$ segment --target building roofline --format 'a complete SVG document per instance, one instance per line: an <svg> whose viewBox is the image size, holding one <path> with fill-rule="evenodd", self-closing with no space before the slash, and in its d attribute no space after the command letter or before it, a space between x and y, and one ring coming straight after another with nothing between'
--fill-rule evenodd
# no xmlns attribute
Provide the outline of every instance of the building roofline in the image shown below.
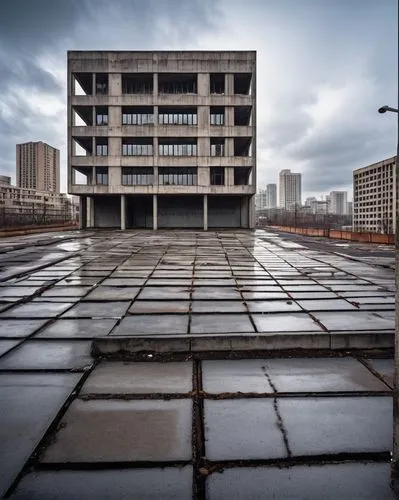
<svg viewBox="0 0 399 500"><path fill-rule="evenodd" d="M363 171L370 168L373 168L387 164L389 164L396 161L396 155L393 156L388 158L387 158L366 166L357 168L353 170L353 174Z"/></svg>

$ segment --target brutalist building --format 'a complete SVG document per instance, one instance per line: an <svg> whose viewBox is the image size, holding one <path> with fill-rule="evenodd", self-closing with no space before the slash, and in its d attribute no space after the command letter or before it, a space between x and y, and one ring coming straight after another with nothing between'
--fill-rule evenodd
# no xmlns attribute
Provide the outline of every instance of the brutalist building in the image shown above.
<svg viewBox="0 0 399 500"><path fill-rule="evenodd" d="M103 51L69 51L68 56L68 192L80 197L81 227L138 228L158 229L165 228L254 228L254 197L256 190L256 51L161 51L157 52Z"/></svg>

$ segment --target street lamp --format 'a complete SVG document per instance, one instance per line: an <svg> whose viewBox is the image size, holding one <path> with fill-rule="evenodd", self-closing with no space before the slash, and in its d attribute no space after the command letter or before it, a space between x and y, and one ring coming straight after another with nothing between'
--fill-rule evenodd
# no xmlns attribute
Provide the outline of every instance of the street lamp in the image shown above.
<svg viewBox="0 0 399 500"><path fill-rule="evenodd" d="M399 110L386 105L378 109L379 113L391 112L396 113L398 117L397 132L397 152L395 164L395 212L396 216L395 237L395 283L396 287L395 296L395 338L394 345L395 355L394 365L395 369L394 376L393 403L393 448L391 464L391 485L395 493L399 493L399 212L398 208L399 182L399 164L398 160L399 156Z"/></svg>

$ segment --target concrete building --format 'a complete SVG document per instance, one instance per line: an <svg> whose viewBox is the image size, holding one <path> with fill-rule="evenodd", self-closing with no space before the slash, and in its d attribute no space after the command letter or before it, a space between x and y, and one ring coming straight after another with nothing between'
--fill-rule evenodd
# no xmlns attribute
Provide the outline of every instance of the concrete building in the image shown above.
<svg viewBox="0 0 399 500"><path fill-rule="evenodd" d="M374 232L385 233L394 233L396 225L396 176L395 168L396 162L396 157L392 157L387 159L362 168L354 170L353 175L354 196L353 197L353 227L354 231Z"/></svg>
<svg viewBox="0 0 399 500"><path fill-rule="evenodd" d="M192 228L237 227L254 228L256 177L256 52L202 52L94 52L68 52L68 192L80 197L82 227L159 228L183 227Z"/></svg>
<svg viewBox="0 0 399 500"><path fill-rule="evenodd" d="M277 207L277 185L275 184L268 184L266 187L267 207L269 209L273 209Z"/></svg>
<svg viewBox="0 0 399 500"><path fill-rule="evenodd" d="M267 208L268 208L268 202L267 191L265 190L260 190L255 196L255 206L256 210L263 210Z"/></svg>
<svg viewBox="0 0 399 500"><path fill-rule="evenodd" d="M302 177L300 173L294 173L287 169L285 169L280 172L279 177L279 206L288 210L292 209L296 206L301 204L301 177Z"/></svg>
<svg viewBox="0 0 399 500"><path fill-rule="evenodd" d="M348 215L348 206L347 197L348 193L345 191L332 191L330 194L330 213L340 215Z"/></svg>
<svg viewBox="0 0 399 500"><path fill-rule="evenodd" d="M30 142L16 145L16 172L17 186L23 188L59 193L60 191L60 154L59 150L45 143L40 142Z"/></svg>
<svg viewBox="0 0 399 500"><path fill-rule="evenodd" d="M11 184L11 177L9 176L0 175L0 186L10 186Z"/></svg>

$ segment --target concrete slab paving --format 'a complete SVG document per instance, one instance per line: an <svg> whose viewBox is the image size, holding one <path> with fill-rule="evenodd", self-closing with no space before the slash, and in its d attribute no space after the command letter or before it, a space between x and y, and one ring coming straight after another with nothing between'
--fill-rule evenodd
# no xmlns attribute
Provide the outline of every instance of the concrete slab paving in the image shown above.
<svg viewBox="0 0 399 500"><path fill-rule="evenodd" d="M334 312L315 312L314 315L329 331L360 331L364 330L368 331L373 330L394 330L394 320L384 316L384 312L373 312L357 311L353 312L349 311L341 312L336 311Z"/></svg>
<svg viewBox="0 0 399 500"><path fill-rule="evenodd" d="M360 391L386 391L390 389L375 376L362 364L353 358L346 357L344 358L292 358L288 360L284 359L268 359L262 361L262 366L264 370L268 375L273 385L277 392L321 392Z"/></svg>
<svg viewBox="0 0 399 500"><path fill-rule="evenodd" d="M355 311L359 309L353 304L347 301L342 299L337 298L335 299L313 300L297 300L298 304L305 310L310 312L315 311L332 311L336 310L343 311L350 310Z"/></svg>
<svg viewBox="0 0 399 500"><path fill-rule="evenodd" d="M131 301L136 297L141 288L137 287L127 287L104 286L100 285L83 298L84 301L126 301L124 300Z"/></svg>
<svg viewBox="0 0 399 500"><path fill-rule="evenodd" d="M178 313L188 314L190 307L190 301L174 301L168 300L152 301L136 300L133 304L128 311L129 314L148 314L167 313L171 314Z"/></svg>
<svg viewBox="0 0 399 500"><path fill-rule="evenodd" d="M15 319L24 318L52 318L57 316L65 311L74 304L69 302L57 303L52 303L48 302L44 303L39 306L35 303L31 302L24 304L15 306L7 310L0 313L0 318L11 318Z"/></svg>
<svg viewBox="0 0 399 500"><path fill-rule="evenodd" d="M390 385L391 388L394 384L394 359L367 359L367 364L373 369L380 374L384 381Z"/></svg>
<svg viewBox="0 0 399 500"><path fill-rule="evenodd" d="M81 374L6 374L0 373L0 440L1 444L0 457L0 493L2 497L20 471L42 437L44 433L80 379Z"/></svg>
<svg viewBox="0 0 399 500"><path fill-rule="evenodd" d="M228 301L206 301L196 300L191 302L191 309L192 313L247 313L247 309L244 302L234 301L236 300Z"/></svg>
<svg viewBox="0 0 399 500"><path fill-rule="evenodd" d="M114 330L110 336L117 335L155 334L173 335L174 334L186 334L188 330L188 325L189 319L188 315L175 315L169 314L159 315L155 314L147 315L138 315L138 314L123 318L119 325Z"/></svg>
<svg viewBox="0 0 399 500"><path fill-rule="evenodd" d="M274 410L273 399L259 399L251 400L247 399L243 404L243 400L220 400L216 401L204 400L205 444L206 458L213 460L260 459L283 458L287 456L287 451L284 444L283 436L278 426L277 417Z"/></svg>
<svg viewBox="0 0 399 500"><path fill-rule="evenodd" d="M36 370L59 369L82 369L90 365L93 361L90 353L91 341L45 341L27 340L19 347L0 359L0 370Z"/></svg>
<svg viewBox="0 0 399 500"><path fill-rule="evenodd" d="M104 462L151 461L155 462L178 461L190 461L192 456L191 445L191 400L182 399L169 401L159 400L127 401L105 400L73 401L62 421L54 440L44 452L41 461L46 463L91 462Z"/></svg>
<svg viewBox="0 0 399 500"><path fill-rule="evenodd" d="M385 463L372 463L356 462L354 463L314 465L299 465L292 467L245 467L226 469L221 473L215 473L207 478L207 498L211 500L255 500L260 499L295 500L395 500L395 496L389 485L390 477L390 465Z"/></svg>
<svg viewBox="0 0 399 500"><path fill-rule="evenodd" d="M192 296L193 300L241 300L242 298L240 292L236 288L230 287L214 287L202 286L200 287L194 287L193 289Z"/></svg>
<svg viewBox="0 0 399 500"><path fill-rule="evenodd" d="M275 300L255 301L251 301L247 300L246 304L250 312L263 313L285 312L289 313L298 311L301 311L301 309L297 303L291 300Z"/></svg>
<svg viewBox="0 0 399 500"><path fill-rule="evenodd" d="M30 320L22 319L1 319L0 324L0 338L20 338L26 337L32 334L42 326L47 323L47 319Z"/></svg>
<svg viewBox="0 0 399 500"><path fill-rule="evenodd" d="M388 451L392 450L392 397L348 397L308 398L279 398L278 403L279 410L293 456Z"/></svg>
<svg viewBox="0 0 399 500"><path fill-rule="evenodd" d="M255 331L248 314L193 314L191 318L190 333L196 334L211 333L251 333Z"/></svg>
<svg viewBox="0 0 399 500"><path fill-rule="evenodd" d="M140 293L137 298L139 300L164 300L162 299L171 300L189 300L191 287L175 287L150 287L143 289Z"/></svg>
<svg viewBox="0 0 399 500"><path fill-rule="evenodd" d="M252 317L258 332L323 332L322 328L306 313L301 313L283 314L277 313L275 314L252 314Z"/></svg>
<svg viewBox="0 0 399 500"><path fill-rule="evenodd" d="M22 340L23 339L19 339L17 340L0 340L0 356L4 355L6 353L12 349L19 344Z"/></svg>
<svg viewBox="0 0 399 500"><path fill-rule="evenodd" d="M131 286L136 287L140 287L145 284L146 279L144 278L108 278L101 282L101 285L106 286L129 287Z"/></svg>
<svg viewBox="0 0 399 500"><path fill-rule="evenodd" d="M129 302L106 301L108 302L85 302L79 303L62 315L62 318L120 318L124 316L129 306Z"/></svg>
<svg viewBox="0 0 399 500"><path fill-rule="evenodd" d="M41 293L41 297L81 297L87 294L91 287L89 286L57 286L50 289Z"/></svg>
<svg viewBox="0 0 399 500"><path fill-rule="evenodd" d="M148 362L102 362L89 377L81 390L81 394L140 394L163 393L188 393L193 390L192 383L192 362L170 362L166 363Z"/></svg>
<svg viewBox="0 0 399 500"><path fill-rule="evenodd" d="M10 498L14 500L80 500L84 498L88 500L107 500L114 498L121 500L137 500L162 498L162 500L192 500L192 466L183 467L175 467L143 469L95 470L86 471L72 470L31 472L23 478L16 490Z"/></svg>
<svg viewBox="0 0 399 500"><path fill-rule="evenodd" d="M106 335L110 332L117 322L115 319L103 319L99 320L91 319L59 319L42 329L39 333L35 335L35 338L93 338L99 336Z"/></svg>
<svg viewBox="0 0 399 500"><path fill-rule="evenodd" d="M265 364L265 360L251 359L246 359L242 360L216 360L202 361L202 372L203 388L205 392L216 394L227 393L225 392L235 393L239 392L244 393L272 393L273 389L270 384L264 370L262 368Z"/></svg>

